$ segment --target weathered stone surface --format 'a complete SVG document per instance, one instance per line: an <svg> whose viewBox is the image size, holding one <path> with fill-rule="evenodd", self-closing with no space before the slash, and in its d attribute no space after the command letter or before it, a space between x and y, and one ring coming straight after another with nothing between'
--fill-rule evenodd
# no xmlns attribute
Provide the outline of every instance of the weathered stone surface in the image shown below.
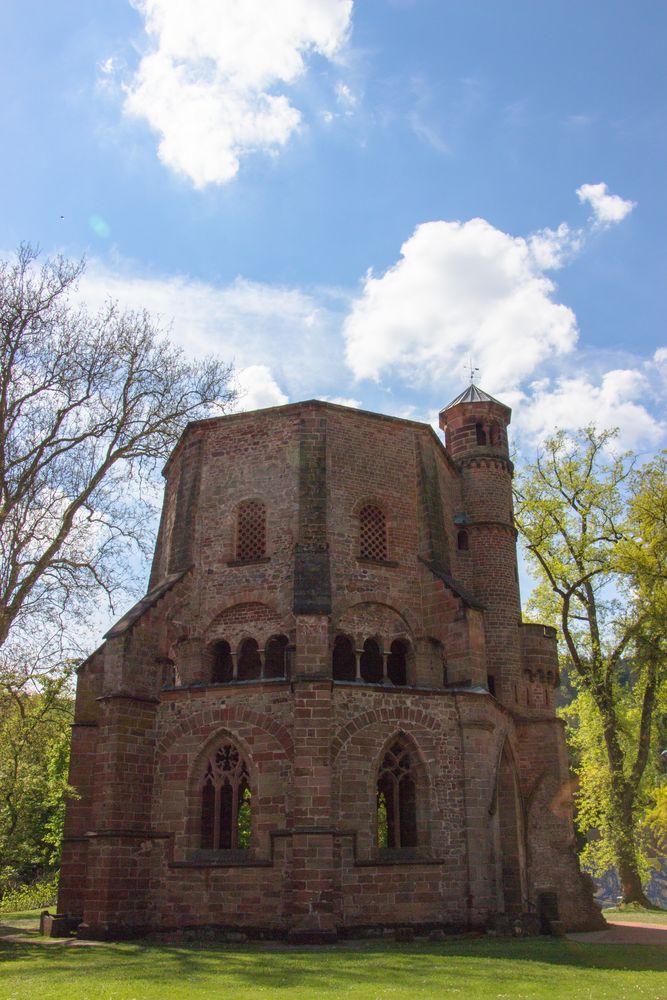
<svg viewBox="0 0 667 1000"><path fill-rule="evenodd" d="M316 401L192 424L166 466L165 501L148 596L79 670L70 780L81 797L70 800L66 814L59 909L85 936L107 938L151 933L213 933L239 942L249 935L320 943L356 933L393 936L495 926L499 933L533 933L540 920L540 899L550 901L550 919L570 928L591 925L597 915L574 855L570 785L562 727L554 715L553 692L558 680L554 633L541 626L521 624L507 433L508 407L485 400L459 403L443 412L446 448L427 425ZM230 817L229 806L205 806L206 769L223 745L238 751L245 767L250 801L249 844L213 842ZM409 762L410 794L399 810L405 844L378 843L378 776L389 748L398 744ZM259 550L236 545L240 505L259 512ZM346 680L332 670L335 637L345 637L351 655ZM362 512L370 510L375 539L371 559L362 545Z"/></svg>

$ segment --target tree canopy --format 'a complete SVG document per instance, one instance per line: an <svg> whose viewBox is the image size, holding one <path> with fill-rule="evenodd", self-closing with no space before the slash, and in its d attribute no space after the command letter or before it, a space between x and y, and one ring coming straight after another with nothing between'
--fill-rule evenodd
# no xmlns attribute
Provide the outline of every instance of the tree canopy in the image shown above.
<svg viewBox="0 0 667 1000"><path fill-rule="evenodd" d="M38 266L36 250L23 244L12 261L0 263L0 647L11 634L24 642L40 630L60 631L64 617L83 616L102 591L110 598L132 576L128 557L134 545L146 550L152 540L152 512L147 504L157 467L168 455L189 421L224 411L235 397L230 367L213 358L193 362L163 337L157 324L147 313L125 311L112 301L94 315L76 300L76 285L86 265L57 257Z"/></svg>
<svg viewBox="0 0 667 1000"><path fill-rule="evenodd" d="M546 441L534 464L526 466L516 482L516 520L529 559L540 581L533 603L561 632L565 661L571 668L581 699L577 706L575 744L579 752L584 777L580 791L580 822L596 827L599 857L612 860L618 869L624 900L645 902L641 881L640 811L646 807L650 786L657 773L657 722L667 680L667 468L665 454L639 468L626 457L612 454L615 432L598 432L590 426L573 438L561 433Z"/></svg>

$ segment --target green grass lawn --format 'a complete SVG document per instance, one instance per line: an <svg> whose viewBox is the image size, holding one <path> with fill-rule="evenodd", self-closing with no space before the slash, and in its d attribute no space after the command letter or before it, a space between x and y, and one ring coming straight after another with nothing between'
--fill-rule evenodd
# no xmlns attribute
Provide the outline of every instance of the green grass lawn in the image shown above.
<svg viewBox="0 0 667 1000"><path fill-rule="evenodd" d="M646 923L652 923L658 925L667 925L667 910L655 911L633 906L628 907L603 909L603 913L606 919L610 921L616 921Z"/></svg>
<svg viewBox="0 0 667 1000"><path fill-rule="evenodd" d="M32 936L18 943L0 942L0 1000L240 1000L317 1000L321 997L360 1000L422 1000L426 998L457 998L461 1000L532 1000L562 998L592 1000L667 1000L667 950L650 945L610 946L547 938L508 940L487 937L450 939L441 943L352 942L333 947L302 948L260 944L242 945L132 943L74 946L60 942L40 943ZM26 930L35 915L4 915L1 923Z"/></svg>

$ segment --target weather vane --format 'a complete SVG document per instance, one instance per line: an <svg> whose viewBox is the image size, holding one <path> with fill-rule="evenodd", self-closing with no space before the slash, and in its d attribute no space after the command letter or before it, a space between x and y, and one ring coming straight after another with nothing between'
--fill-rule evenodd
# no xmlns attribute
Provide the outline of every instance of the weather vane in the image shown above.
<svg viewBox="0 0 667 1000"><path fill-rule="evenodd" d="M467 366L471 386L474 382L475 374L479 374L479 368L473 365L472 359L469 356Z"/></svg>

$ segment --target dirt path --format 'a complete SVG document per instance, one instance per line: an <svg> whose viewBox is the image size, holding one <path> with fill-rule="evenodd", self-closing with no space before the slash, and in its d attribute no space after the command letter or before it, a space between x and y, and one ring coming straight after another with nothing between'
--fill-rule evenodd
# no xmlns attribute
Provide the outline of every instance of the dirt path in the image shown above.
<svg viewBox="0 0 667 1000"><path fill-rule="evenodd" d="M604 930L590 932L567 934L569 939L587 943L614 944L646 944L667 946L667 925L644 922L627 922L616 920L608 920L609 927Z"/></svg>

